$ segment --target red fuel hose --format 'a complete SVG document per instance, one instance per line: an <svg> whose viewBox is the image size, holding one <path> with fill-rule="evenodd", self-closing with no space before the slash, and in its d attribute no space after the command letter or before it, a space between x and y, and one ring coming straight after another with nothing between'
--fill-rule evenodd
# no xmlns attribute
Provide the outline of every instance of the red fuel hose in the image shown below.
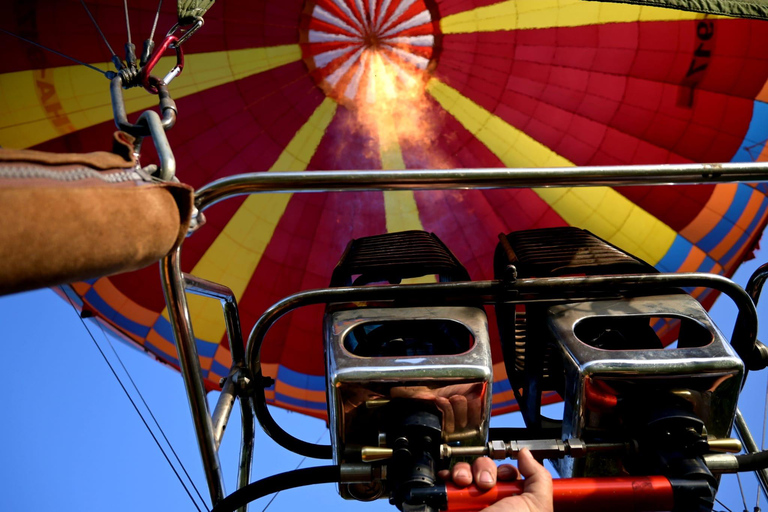
<svg viewBox="0 0 768 512"><path fill-rule="evenodd" d="M588 511L593 512L636 512L669 511L674 507L673 486L667 478L659 476L642 477L576 478L554 480L554 512ZM477 512L503 498L523 493L523 481L513 482L501 482L488 491L481 491L474 486L461 489L451 485L446 485L448 508L448 512Z"/></svg>

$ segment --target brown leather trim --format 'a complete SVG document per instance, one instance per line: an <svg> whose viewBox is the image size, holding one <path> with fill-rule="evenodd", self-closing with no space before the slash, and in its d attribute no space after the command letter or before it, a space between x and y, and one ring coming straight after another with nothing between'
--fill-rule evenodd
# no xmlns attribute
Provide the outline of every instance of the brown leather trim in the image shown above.
<svg viewBox="0 0 768 512"><path fill-rule="evenodd" d="M138 174L124 172L133 168L133 164L112 153L93 153L82 155L59 155L30 150L0 150L0 295L131 271L155 263L182 243L186 235L193 207L194 193L191 187L177 183L158 183L143 180ZM98 169L97 174L117 176L128 181L113 183L94 177L79 178L94 173L82 167ZM59 177L74 170L78 179L66 181Z"/></svg>
<svg viewBox="0 0 768 512"><path fill-rule="evenodd" d="M119 168L123 169L134 167L135 163L133 156L133 137L123 132L115 132L113 139L113 150L120 153L98 152L79 154L64 154L25 149L10 149L0 148L0 162L29 162L54 166L59 165L71 165L76 164L83 165L100 170Z"/></svg>

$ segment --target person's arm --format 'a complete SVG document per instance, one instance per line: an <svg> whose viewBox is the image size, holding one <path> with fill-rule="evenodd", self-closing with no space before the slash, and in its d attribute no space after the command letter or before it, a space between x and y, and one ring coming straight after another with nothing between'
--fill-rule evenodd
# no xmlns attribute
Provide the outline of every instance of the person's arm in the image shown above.
<svg viewBox="0 0 768 512"><path fill-rule="evenodd" d="M553 484L551 475L539 462L534 459L529 450L523 449L520 453L518 459L518 468L508 464L497 467L493 460L486 457L475 460L471 466L467 463L461 462L456 464L450 472L446 471L442 472L440 476L447 480L452 480L457 486L464 487L474 483L481 489L490 489L496 484L497 478L501 481L515 480L524 476L524 492L520 495L504 498L483 510L483 512L553 512Z"/></svg>

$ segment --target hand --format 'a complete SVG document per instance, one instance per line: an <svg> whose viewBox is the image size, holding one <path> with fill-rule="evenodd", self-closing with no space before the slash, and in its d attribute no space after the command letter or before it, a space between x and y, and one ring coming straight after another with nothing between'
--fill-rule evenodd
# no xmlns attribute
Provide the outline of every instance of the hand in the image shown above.
<svg viewBox="0 0 768 512"><path fill-rule="evenodd" d="M508 463L497 467L493 461L485 456L474 461L471 467L468 463L460 462L453 467L450 473L446 469L440 473L441 478L453 481L456 486L464 487L474 483L481 489L490 489L496 484L497 476L500 481L517 480L522 474L524 478L524 492L520 495L503 498L481 512L553 512L553 486L551 474L537 461L533 457L528 449L523 449L520 453L518 459L518 469Z"/></svg>

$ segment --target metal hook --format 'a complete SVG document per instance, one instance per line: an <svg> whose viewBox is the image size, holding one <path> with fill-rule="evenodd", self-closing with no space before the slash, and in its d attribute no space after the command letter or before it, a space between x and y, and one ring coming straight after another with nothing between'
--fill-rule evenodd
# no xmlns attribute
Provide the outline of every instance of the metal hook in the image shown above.
<svg viewBox="0 0 768 512"><path fill-rule="evenodd" d="M184 57L183 52L179 43L179 38L173 35L168 35L157 50L153 54L145 66L141 69L142 82L146 90L153 94L158 94L158 88L150 82L151 72L162 56L165 51L170 47L174 49L176 53L176 64L164 78L162 82L167 85L176 77L181 74L184 66Z"/></svg>
<svg viewBox="0 0 768 512"><path fill-rule="evenodd" d="M160 116L155 111L147 110L139 117L138 122L148 128L160 161L160 169L159 178L163 181L168 181L174 178L176 170L176 160L169 143Z"/></svg>
<svg viewBox="0 0 768 512"><path fill-rule="evenodd" d="M143 137L151 134L147 124L132 124L128 120L122 92L123 78L119 75L111 80L110 87L114 119L118 128L136 137ZM159 106L162 113L162 125L165 131L172 128L176 121L177 111L175 103L171 98L167 88L166 84L150 74L149 83L158 89L159 102Z"/></svg>
<svg viewBox="0 0 768 512"><path fill-rule="evenodd" d="M182 25L181 23L177 23L171 28L167 34L167 37L174 35L178 31L188 27L184 33L179 37L176 46L181 46L185 42L198 30L203 26L204 22L203 18L200 17L195 20L194 24L190 25Z"/></svg>

